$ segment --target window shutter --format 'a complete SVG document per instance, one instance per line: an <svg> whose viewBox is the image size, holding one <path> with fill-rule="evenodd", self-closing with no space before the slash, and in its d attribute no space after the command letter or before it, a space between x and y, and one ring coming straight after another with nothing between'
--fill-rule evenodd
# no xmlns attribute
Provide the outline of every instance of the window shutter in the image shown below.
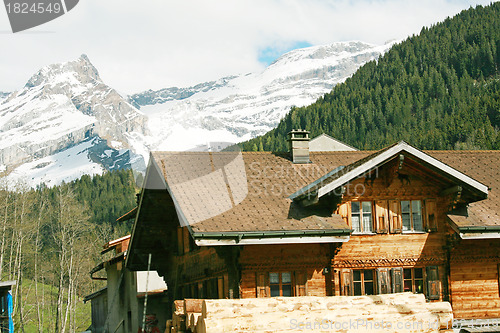
<svg viewBox="0 0 500 333"><path fill-rule="evenodd" d="M296 286L295 296L307 296L307 275L305 271L297 271L299 272L295 272L295 276Z"/></svg>
<svg viewBox="0 0 500 333"><path fill-rule="evenodd" d="M377 280L378 294L386 294L391 293L391 289L389 275L389 269L387 268L378 268L377 271Z"/></svg>
<svg viewBox="0 0 500 333"><path fill-rule="evenodd" d="M432 232L437 231L437 211L436 200L434 199L429 199L425 200L425 208L426 226L428 230Z"/></svg>
<svg viewBox="0 0 500 333"><path fill-rule="evenodd" d="M399 267L397 268L392 268L391 270L392 288L392 292L396 293L403 292L403 268Z"/></svg>
<svg viewBox="0 0 500 333"><path fill-rule="evenodd" d="M345 223L350 227L351 227L349 220L349 205L348 203L344 203L340 205L339 204L338 213L342 218Z"/></svg>
<svg viewBox="0 0 500 333"><path fill-rule="evenodd" d="M269 297L268 288L269 283L268 282L268 273L256 273L256 277L257 279L256 283L257 289L257 298Z"/></svg>
<svg viewBox="0 0 500 333"><path fill-rule="evenodd" d="M190 250L190 241L191 237L189 231L187 227L184 227L182 228L183 232L183 241L184 253L188 253Z"/></svg>
<svg viewBox="0 0 500 333"><path fill-rule="evenodd" d="M391 233L401 233L402 231L402 226L400 208L400 202L397 200L390 200L389 203L389 216L390 220L389 224Z"/></svg>
<svg viewBox="0 0 500 333"><path fill-rule="evenodd" d="M344 296L351 296L353 287L352 286L352 270L348 269L343 269L341 272L341 295Z"/></svg>
<svg viewBox="0 0 500 333"><path fill-rule="evenodd" d="M387 219L388 221L387 206L387 201L383 200L379 200L381 201L375 201L375 226L376 230L374 230L378 233L387 233L388 231L388 226Z"/></svg>
<svg viewBox="0 0 500 333"><path fill-rule="evenodd" d="M229 277L228 273L225 273L223 276L224 294L224 298L229 298Z"/></svg>
<svg viewBox="0 0 500 333"><path fill-rule="evenodd" d="M181 227L177 227L177 255L182 255L184 254L183 249L184 249L183 242L183 231Z"/></svg>
<svg viewBox="0 0 500 333"><path fill-rule="evenodd" d="M439 274L438 267L436 266L430 266L426 268L427 290L427 298L430 300L439 300L440 298L440 287Z"/></svg>
<svg viewBox="0 0 500 333"><path fill-rule="evenodd" d="M224 298L224 281L222 276L219 276L217 280L217 292L219 300Z"/></svg>

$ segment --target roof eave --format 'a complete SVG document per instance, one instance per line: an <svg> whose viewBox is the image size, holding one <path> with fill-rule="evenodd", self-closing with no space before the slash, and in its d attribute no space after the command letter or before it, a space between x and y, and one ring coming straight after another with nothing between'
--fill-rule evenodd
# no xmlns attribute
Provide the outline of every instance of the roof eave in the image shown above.
<svg viewBox="0 0 500 333"><path fill-rule="evenodd" d="M453 230L463 239L483 239L500 238L500 225L480 226L472 226L474 225L467 226L458 226L453 219L448 216L448 221Z"/></svg>
<svg viewBox="0 0 500 333"><path fill-rule="evenodd" d="M462 239L466 240L483 239L500 239L500 231L492 232L493 231L489 231L487 232L460 232L459 234L461 238Z"/></svg>
<svg viewBox="0 0 500 333"><path fill-rule="evenodd" d="M326 230L295 230L273 231L267 231L263 232L259 231L235 232L193 232L193 237L197 245L202 246L227 245L241 245L264 244L281 244L304 243L344 242L348 241L352 230L350 229L330 229Z"/></svg>

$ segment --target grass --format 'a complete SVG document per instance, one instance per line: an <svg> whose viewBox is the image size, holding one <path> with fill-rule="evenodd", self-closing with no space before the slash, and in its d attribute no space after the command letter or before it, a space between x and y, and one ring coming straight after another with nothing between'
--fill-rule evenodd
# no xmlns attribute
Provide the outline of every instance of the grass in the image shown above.
<svg viewBox="0 0 500 333"><path fill-rule="evenodd" d="M38 283L38 297L41 309L41 319L43 332L53 332L55 323L55 307L57 300L57 288L46 284ZM25 333L38 333L38 322L36 305L37 301L35 293L35 283L31 280L24 280L22 284L23 313L24 323L24 329ZM76 328L75 332L83 332L91 325L91 311L90 302L84 304L82 299L78 299L74 313L76 317ZM14 314L15 332L20 331L19 316L17 309L14 309Z"/></svg>

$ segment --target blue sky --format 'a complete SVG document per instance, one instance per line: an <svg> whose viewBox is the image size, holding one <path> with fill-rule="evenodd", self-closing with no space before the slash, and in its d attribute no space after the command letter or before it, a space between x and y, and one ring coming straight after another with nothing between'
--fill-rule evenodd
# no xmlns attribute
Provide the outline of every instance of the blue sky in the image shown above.
<svg viewBox="0 0 500 333"><path fill-rule="evenodd" d="M259 51L258 56L258 61L266 66L270 65L274 61L284 54L295 49L305 48L313 45L306 41L296 41L298 42L293 42L286 45L281 45L279 46L275 45L269 46Z"/></svg>
<svg viewBox="0 0 500 333"><path fill-rule="evenodd" d="M21 88L38 69L48 64L73 60L85 53L98 69L103 80L124 94L175 86L188 86L230 75L261 71L281 54L294 48L311 45L328 44L339 41L357 40L380 45L390 40L401 39L419 32L423 26L429 26L476 4L488 5L491 1L475 0L249 0L140 0L81 0L75 8L63 16L43 25L22 33L12 34L4 7L0 9L0 71L0 91L12 91Z"/></svg>

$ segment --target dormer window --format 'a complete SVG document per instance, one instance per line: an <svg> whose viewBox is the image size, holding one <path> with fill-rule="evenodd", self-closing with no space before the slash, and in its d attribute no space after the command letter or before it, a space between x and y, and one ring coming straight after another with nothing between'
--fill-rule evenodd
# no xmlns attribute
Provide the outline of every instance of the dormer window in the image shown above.
<svg viewBox="0 0 500 333"><path fill-rule="evenodd" d="M354 233L373 233L372 205L372 201L364 201L360 202L353 201L351 204L351 214L352 228Z"/></svg>

